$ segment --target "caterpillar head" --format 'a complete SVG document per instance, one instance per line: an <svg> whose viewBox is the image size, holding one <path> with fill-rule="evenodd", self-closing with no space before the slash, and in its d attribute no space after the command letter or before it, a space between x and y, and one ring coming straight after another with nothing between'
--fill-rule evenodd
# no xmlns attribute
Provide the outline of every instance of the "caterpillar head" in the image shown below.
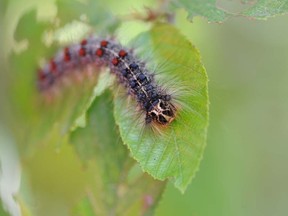
<svg viewBox="0 0 288 216"><path fill-rule="evenodd" d="M171 102L162 100L163 99L159 99L152 103L152 105L146 114L146 123L154 122L160 125L164 125L163 126L167 125L172 122L175 118L176 114L176 109L175 107Z"/></svg>

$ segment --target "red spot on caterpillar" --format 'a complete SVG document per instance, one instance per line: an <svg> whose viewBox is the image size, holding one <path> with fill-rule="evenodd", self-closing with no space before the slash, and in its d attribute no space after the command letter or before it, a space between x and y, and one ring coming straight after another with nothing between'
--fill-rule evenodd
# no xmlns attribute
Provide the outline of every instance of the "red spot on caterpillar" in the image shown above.
<svg viewBox="0 0 288 216"><path fill-rule="evenodd" d="M108 41L104 40L103 39L100 43L101 47L107 47L108 43Z"/></svg>
<svg viewBox="0 0 288 216"><path fill-rule="evenodd" d="M56 72L57 65L56 64L54 60L52 58L50 61L50 69L52 73Z"/></svg>
<svg viewBox="0 0 288 216"><path fill-rule="evenodd" d="M119 59L117 58L113 58L112 60L112 64L115 66L117 66L119 63Z"/></svg>
<svg viewBox="0 0 288 216"><path fill-rule="evenodd" d="M80 48L78 53L80 57L81 56L85 56L86 55L86 51L85 48L81 47L83 48Z"/></svg>
<svg viewBox="0 0 288 216"><path fill-rule="evenodd" d="M81 42L81 46L83 46L87 44L87 40L85 39L84 38Z"/></svg>
<svg viewBox="0 0 288 216"><path fill-rule="evenodd" d="M118 54L120 56L118 57L124 58L127 54L128 53L124 50L120 50Z"/></svg>
<svg viewBox="0 0 288 216"><path fill-rule="evenodd" d="M42 70L40 68L38 71L38 80L41 81L45 81L43 80L47 77L46 76Z"/></svg>
<svg viewBox="0 0 288 216"><path fill-rule="evenodd" d="M95 53L98 57L102 57L104 52L103 53L103 49L99 48L98 48Z"/></svg>
<svg viewBox="0 0 288 216"><path fill-rule="evenodd" d="M71 60L70 52L68 47L67 46L64 50L64 61L67 62Z"/></svg>

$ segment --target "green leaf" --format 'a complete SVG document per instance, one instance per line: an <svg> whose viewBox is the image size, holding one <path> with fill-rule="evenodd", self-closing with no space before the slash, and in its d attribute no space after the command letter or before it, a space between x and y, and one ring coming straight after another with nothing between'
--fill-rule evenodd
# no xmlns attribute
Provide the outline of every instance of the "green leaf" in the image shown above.
<svg viewBox="0 0 288 216"><path fill-rule="evenodd" d="M9 215L5 209L4 208L1 201L1 196L0 199L0 215L3 216L9 216Z"/></svg>
<svg viewBox="0 0 288 216"><path fill-rule="evenodd" d="M193 18L193 17L198 16L205 17L210 22L221 22L225 20L228 16L229 14L216 6L216 0L178 0L176 1L175 2L175 6L180 8L184 8L188 13L188 18L191 22Z"/></svg>
<svg viewBox="0 0 288 216"><path fill-rule="evenodd" d="M28 46L18 54L12 54L7 64L9 68L9 77L5 74L7 81L12 83L7 84L9 95L11 114L9 121L19 142L20 152L28 146L22 142L31 144L35 143L39 143L39 138L43 142L51 141L50 131L52 128L58 132L58 137L53 137L53 140L58 140L57 144L62 142L62 136L67 134L72 128L85 125L85 121L80 122L81 118L85 120L85 112L86 112L97 93L92 91L97 81L97 75L100 69L94 69L95 76L86 78L85 84L77 82L77 77L70 77L71 83L67 86L63 85L56 88L58 95L49 94L52 99L48 104L44 99L45 98L39 91L36 86L37 80L37 71L40 62L53 56L60 47L57 42L61 41L55 35L55 33L61 32L49 23L39 22L36 17L36 10L33 10L21 17L15 32L15 39L17 42L26 41ZM98 3L91 1L82 3L71 1L58 1L59 6L58 11L61 11L59 19L63 21L69 21L64 18L72 20L79 19L80 14L86 14L94 27L102 25L109 25L109 30L113 31L119 23L113 21L113 16L109 15L110 19L109 24L105 22L106 24L102 22L108 12L103 7L100 11ZM29 121L29 127L19 126L27 124ZM95 6L99 11L95 13ZM62 30L61 36L66 33ZM82 73L87 69L81 69ZM68 38L70 34L66 32ZM46 39L50 37L50 42ZM71 27L74 27L72 22Z"/></svg>
<svg viewBox="0 0 288 216"><path fill-rule="evenodd" d="M265 19L276 15L280 15L287 14L288 10L288 0L261 0L255 1L243 0L241 5L237 6L240 11L236 13L227 9L223 9L220 4L226 1L220 2L215 1L217 0L177 0L173 1L173 5L179 8L184 8L188 13L188 18L191 22L195 16L199 16L204 17L210 22L222 22L231 17L236 16L242 16L249 17L257 19Z"/></svg>
<svg viewBox="0 0 288 216"><path fill-rule="evenodd" d="M127 148L123 144L118 134L113 115L113 106L111 93L106 90L102 95L97 97L87 112L87 124L85 128L77 128L71 135L71 142L86 165L91 167L95 167L95 185L92 185L87 195L74 209L76 215L88 215L92 212L96 215L108 215L112 214L121 215L133 215L149 211L154 207L165 186L165 182L161 182L153 179L149 176L141 172L131 176L135 162L129 155ZM145 206L145 199L148 199L149 203Z"/></svg>
<svg viewBox="0 0 288 216"><path fill-rule="evenodd" d="M120 133L124 143L128 146L133 156L140 164L143 170L147 172L157 179L163 180L168 178L174 182L175 186L184 192L187 186L191 181L197 170L202 156L206 141L206 135L208 123L208 106L207 83L207 76L204 68L201 62L198 50L183 36L174 27L163 24L157 24L149 32L142 34L137 40L142 47L147 49L142 51L142 56L146 52L159 66L164 64L165 68L161 75L162 83L166 85L168 89L174 88L179 90L179 95L177 99L183 102L176 119L171 125L160 133L155 133L147 126L143 128L143 121L135 115L136 104L122 97L116 95L115 100L115 118L120 129ZM154 50L152 54L150 50Z"/></svg>
<svg viewBox="0 0 288 216"><path fill-rule="evenodd" d="M61 21L61 22L65 24L72 21L74 19L80 19L80 17L84 15L87 17L87 21L91 26L97 27L97 31L102 33L113 33L116 28L120 25L120 20L117 19L111 12L107 10L107 6L105 2L99 1L87 0L89 1L82 2L67 0L57 0L58 13L58 17Z"/></svg>
<svg viewBox="0 0 288 216"><path fill-rule="evenodd" d="M286 0L258 0L257 3L250 8L246 10L242 13L243 15L258 19L264 19L275 16L276 15L280 15L287 14L288 12L288 1Z"/></svg>
<svg viewBox="0 0 288 216"><path fill-rule="evenodd" d="M94 215L93 205L89 199L88 197L87 197L83 199L74 207L72 215L79 216L94 216L95 214Z"/></svg>

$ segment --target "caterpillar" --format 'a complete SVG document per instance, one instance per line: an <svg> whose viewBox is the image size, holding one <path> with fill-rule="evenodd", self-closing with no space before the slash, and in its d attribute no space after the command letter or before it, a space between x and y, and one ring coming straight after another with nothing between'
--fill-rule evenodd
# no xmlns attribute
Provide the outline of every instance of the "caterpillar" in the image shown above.
<svg viewBox="0 0 288 216"><path fill-rule="evenodd" d="M172 95L168 93L155 82L153 73L146 68L144 61L141 61L134 53L113 40L103 39L92 36L82 40L80 43L68 46L58 52L51 60L38 70L38 76L37 83L38 87L41 92L46 91L55 85L58 79L65 74L68 74L71 68L76 68L84 66L88 64L93 64L97 67L108 67L113 75L115 74L120 84L124 86L135 99L141 110L145 112L145 124L155 123L156 125L165 126L169 125L176 118L177 109L175 105L172 101Z"/></svg>

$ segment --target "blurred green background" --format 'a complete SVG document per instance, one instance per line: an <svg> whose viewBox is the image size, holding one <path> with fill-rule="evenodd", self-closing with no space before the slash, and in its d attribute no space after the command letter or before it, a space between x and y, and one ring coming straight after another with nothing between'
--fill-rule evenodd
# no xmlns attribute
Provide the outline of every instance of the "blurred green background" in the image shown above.
<svg viewBox="0 0 288 216"><path fill-rule="evenodd" d="M222 24L208 23L205 19L197 18L191 24L186 19L186 12L179 10L176 16L176 25L183 34L200 50L209 78L210 112L210 122L207 147L200 168L195 178L184 195L169 184L156 211L156 215L161 216L167 215L200 216L269 216L274 215L283 216L288 214L288 173L287 169L288 159L288 27L288 16L281 16L262 21L251 20L241 17L233 18ZM33 197L37 200L38 212L47 212L40 215L66 215L67 205L78 197L84 184L83 178L88 177L81 170L81 165L70 146L63 145L60 153L55 151L53 146L42 147L24 161L22 173L21 193ZM13 32L20 17L26 11L33 8L37 10L40 17L50 16L55 9L52 2L41 2L31 0L23 2L10 0L5 7L0 10L2 18L1 36L2 58L13 46ZM9 107L7 96L6 76L0 67L1 130L0 137L0 155L9 154L14 137L3 129L5 125L4 117ZM105 4L115 14L124 14L151 4L152 1L114 1L110 0ZM123 26L121 30L133 33L133 27L129 27L129 23ZM25 184L30 185L31 191L25 193ZM16 165L12 163L10 170L14 170Z"/></svg>

